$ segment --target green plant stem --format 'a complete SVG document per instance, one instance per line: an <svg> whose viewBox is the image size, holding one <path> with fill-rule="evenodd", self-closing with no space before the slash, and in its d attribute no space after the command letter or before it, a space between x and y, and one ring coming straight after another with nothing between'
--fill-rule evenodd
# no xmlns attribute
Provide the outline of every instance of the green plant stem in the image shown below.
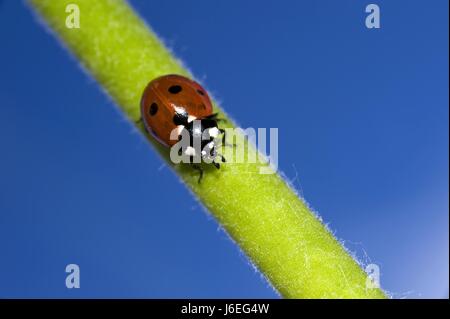
<svg viewBox="0 0 450 319"><path fill-rule="evenodd" d="M221 170L208 170L201 184L197 183L198 173L186 165L173 165L170 161L167 150L148 138L163 158L174 170L186 185L226 230L234 240L283 297L292 298L386 298L383 290L366 288L366 274L307 206L278 174L259 174L260 163L225 164ZM30 0L31 4L56 34L113 99L128 118L133 121L140 118L140 97L147 83L158 76L173 73L191 75L165 47L153 32L123 0ZM80 29L70 29L66 27L66 6L71 2L80 7ZM240 136L237 147L242 147L243 140ZM227 117L216 104L215 109ZM256 152L254 148L250 148L249 153ZM229 120L229 127L233 126Z"/></svg>

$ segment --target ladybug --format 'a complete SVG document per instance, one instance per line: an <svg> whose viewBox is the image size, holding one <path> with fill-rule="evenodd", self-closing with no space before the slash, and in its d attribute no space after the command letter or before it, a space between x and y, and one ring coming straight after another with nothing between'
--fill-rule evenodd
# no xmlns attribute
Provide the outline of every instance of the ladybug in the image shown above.
<svg viewBox="0 0 450 319"><path fill-rule="evenodd" d="M193 157L198 156L202 162L212 163L218 169L220 169L220 164L216 162L216 158L219 158L221 162L225 162L225 158L217 152L217 146L216 138L222 133L222 143L225 139L225 130L219 128L217 122L221 120L217 118L218 113L213 113L212 103L205 89L198 83L186 77L174 74L159 77L153 80L146 86L141 99L141 118L148 133L155 137L158 142L167 147L171 147L181 140L181 136L189 136L189 146L184 149L180 149L179 155L187 155L190 159L190 163L193 163ZM193 168L199 171L200 174L198 182L200 182L203 176L203 170L200 165L193 164ZM200 138L201 142L201 151L194 148L194 138ZM175 128L179 139L170 139L171 133ZM208 138L203 140L205 131Z"/></svg>

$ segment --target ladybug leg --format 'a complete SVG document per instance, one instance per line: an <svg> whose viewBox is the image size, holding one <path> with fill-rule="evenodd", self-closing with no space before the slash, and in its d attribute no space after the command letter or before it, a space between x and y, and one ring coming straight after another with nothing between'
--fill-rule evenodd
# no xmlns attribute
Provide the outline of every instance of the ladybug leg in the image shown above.
<svg viewBox="0 0 450 319"><path fill-rule="evenodd" d="M226 161L225 157L221 154L219 153L218 153L215 155L221 159L221 162L225 163Z"/></svg>
<svg viewBox="0 0 450 319"><path fill-rule="evenodd" d="M236 147L236 143L231 144L227 143L226 142L226 130L224 129L219 128L219 130L222 135L222 145L232 147Z"/></svg>
<svg viewBox="0 0 450 319"><path fill-rule="evenodd" d="M204 118L211 119L216 119L218 115L217 111L216 113L213 113L204 117Z"/></svg>
<svg viewBox="0 0 450 319"><path fill-rule="evenodd" d="M140 119L133 121L136 123L134 124L140 125L143 121L142 117L138 118Z"/></svg>
<svg viewBox="0 0 450 319"><path fill-rule="evenodd" d="M202 168L198 165L194 164L192 166L194 169L199 171L199 176L198 181L199 185L203 177L203 172L204 172Z"/></svg>
<svg viewBox="0 0 450 319"><path fill-rule="evenodd" d="M230 146L230 144L227 144L226 141L226 133L225 129L219 129L219 130L222 135L222 145L226 146Z"/></svg>
<svg viewBox="0 0 450 319"><path fill-rule="evenodd" d="M216 111L216 113L213 113L205 117L207 119L212 119L219 122L220 121L226 121L225 119L216 117L219 115Z"/></svg>

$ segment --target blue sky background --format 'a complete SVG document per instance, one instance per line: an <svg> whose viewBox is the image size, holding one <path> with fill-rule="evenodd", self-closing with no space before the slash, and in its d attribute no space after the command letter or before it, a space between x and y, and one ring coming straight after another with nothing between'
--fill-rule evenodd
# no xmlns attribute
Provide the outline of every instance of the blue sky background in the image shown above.
<svg viewBox="0 0 450 319"><path fill-rule="evenodd" d="M381 8L381 30L369 30L364 27L366 1L238 1L147 1L133 0L132 4L174 51L206 85L242 127L278 127L280 168L341 240L365 262L374 262L381 267L381 285L397 297L448 297L449 270L448 71L448 1L375 1ZM0 0L0 297L273 297L277 296L215 222L198 204L147 144L117 112L92 79L88 78L53 38L36 23L23 1ZM71 262L81 266L81 289L65 289L65 266Z"/></svg>

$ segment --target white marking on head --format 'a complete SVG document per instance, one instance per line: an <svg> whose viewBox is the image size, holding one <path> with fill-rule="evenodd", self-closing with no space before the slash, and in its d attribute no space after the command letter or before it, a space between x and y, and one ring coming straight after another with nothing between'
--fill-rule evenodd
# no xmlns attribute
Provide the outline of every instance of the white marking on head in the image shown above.
<svg viewBox="0 0 450 319"><path fill-rule="evenodd" d="M188 116L188 123L193 121L197 119L195 116L189 115Z"/></svg>
<svg viewBox="0 0 450 319"><path fill-rule="evenodd" d="M190 156L195 156L196 154L195 148L191 147L193 146L188 146L185 151L185 155Z"/></svg>
<svg viewBox="0 0 450 319"><path fill-rule="evenodd" d="M213 127L208 129L208 134L209 132L210 137L216 138L220 133L219 129L217 127Z"/></svg>
<svg viewBox="0 0 450 319"><path fill-rule="evenodd" d="M175 106L174 107L176 113L181 114L186 113L186 111L183 107Z"/></svg>

